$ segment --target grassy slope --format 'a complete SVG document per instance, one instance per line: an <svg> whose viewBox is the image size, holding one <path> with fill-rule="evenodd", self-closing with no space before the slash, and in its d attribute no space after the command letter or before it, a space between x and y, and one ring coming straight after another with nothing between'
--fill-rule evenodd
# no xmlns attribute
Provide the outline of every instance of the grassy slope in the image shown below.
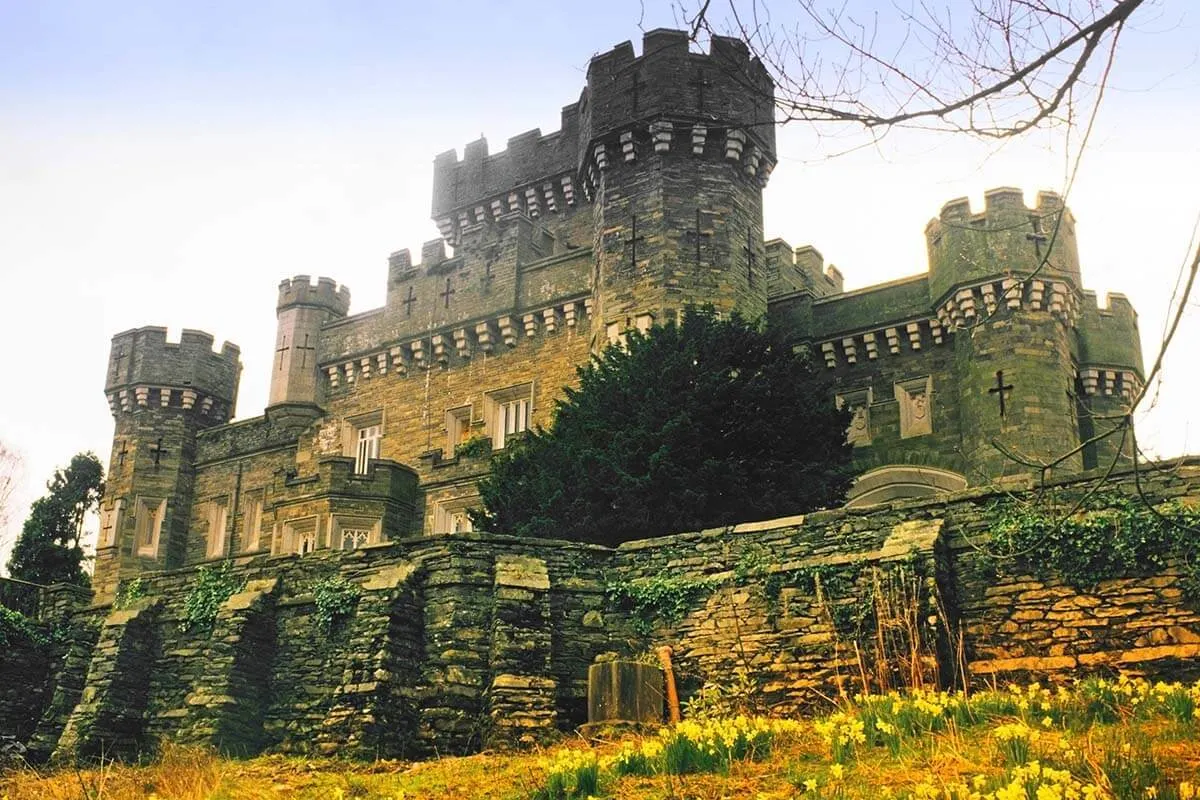
<svg viewBox="0 0 1200 800"><path fill-rule="evenodd" d="M1107 723L1090 696L1051 696L1043 690L1040 695L1003 695L997 701L983 698L963 706L967 717L934 699L932 713L913 702L882 714L865 706L854 706L842 721L866 721L868 740L852 745L840 768L833 760L828 722L801 721L793 730L775 735L771 754L763 760L734 760L725 774L631 776L617 777L611 764L603 769L602 796L627 800L746 798L861 798L868 800L896 797L969 799L963 789L946 790L956 784L978 785L985 794L1011 778L1015 763L1004 755L1001 727L1013 724L1033 733L1028 758L1070 769L1082 783L1099 786L1100 797L1188 800L1189 785L1200 779L1200 741L1195 709L1187 719L1155 701L1152 692L1115 697ZM0 779L0 799L87 797L108 800L154 796L166 800L201 798L430 798L532 798L546 783L547 769L568 750L586 758L590 746L604 765L624 747L636 750L662 737L631 738L616 742L568 740L547 753L481 755L411 764L390 761L364 764L270 756L244 761L222 760L197 750L169 750L160 762L142 767L114 766L41 775L25 770ZM878 736L875 719L910 727L891 751ZM1155 796L1145 789L1156 784Z"/></svg>

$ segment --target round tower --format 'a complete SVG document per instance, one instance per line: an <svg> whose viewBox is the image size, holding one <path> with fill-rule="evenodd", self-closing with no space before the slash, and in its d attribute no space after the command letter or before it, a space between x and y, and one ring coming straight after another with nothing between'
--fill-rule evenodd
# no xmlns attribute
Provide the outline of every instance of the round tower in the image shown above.
<svg viewBox="0 0 1200 800"><path fill-rule="evenodd" d="M948 202L926 229L930 266L930 293L942 327L955 333L955 371L963 455L970 480L1031 472L1028 462L1042 465L1062 456L1080 443L1076 382L1077 344L1074 328L1080 304L1079 266L1073 218L1056 194L1040 192L1036 207L1026 208L1020 189L1001 188L987 192L984 212L972 214L966 198ZM1083 467L1079 453L1055 465L1056 475L1077 472Z"/></svg>
<svg viewBox="0 0 1200 800"><path fill-rule="evenodd" d="M350 289L322 276L314 287L308 275L301 275L280 282L277 309L277 335L270 382L269 407L284 404L320 405L317 369L321 329L326 323L346 316L350 302Z"/></svg>
<svg viewBox="0 0 1200 800"><path fill-rule="evenodd" d="M1082 453L1084 469L1104 468L1115 459L1132 465L1133 441L1119 433L1105 434L1120 425L1143 387L1144 374L1137 315L1128 298L1119 293L1109 293L1101 307L1094 292L1085 291L1077 327L1079 376L1078 388L1081 401L1080 432L1083 440L1095 440L1084 446Z"/></svg>
<svg viewBox="0 0 1200 800"><path fill-rule="evenodd" d="M586 195L593 201L596 317L610 332L670 317L685 306L709 303L722 312L738 311L753 320L765 315L768 277L763 238L762 189L775 162L772 81L761 63L750 58L745 45L737 40L713 36L709 54L689 52L686 32L657 29L646 34L640 58L628 42L590 61L587 86L580 102L579 175Z"/></svg>
<svg viewBox="0 0 1200 800"><path fill-rule="evenodd" d="M179 342L168 342L166 328L146 327L119 333L112 340L105 390L116 425L104 498L101 505L101 526L93 584L98 597L112 597L121 578L144 571L179 567L185 562L187 529L192 500L197 432L227 422L233 417L241 368L239 347L227 342L218 353L213 351L214 338L203 331L183 330Z"/></svg>

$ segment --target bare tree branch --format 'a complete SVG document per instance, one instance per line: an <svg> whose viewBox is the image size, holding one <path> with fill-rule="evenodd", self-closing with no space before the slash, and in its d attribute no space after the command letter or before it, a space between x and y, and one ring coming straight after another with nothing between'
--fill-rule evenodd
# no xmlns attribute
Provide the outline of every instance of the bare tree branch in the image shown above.
<svg viewBox="0 0 1200 800"><path fill-rule="evenodd" d="M883 21L875 14L865 21L854 17L849 3L824 9L818 0L795 0L801 20L788 27L771 21L767 0L725 0L725 19L717 20L713 0L679 0L677 7L693 38L727 34L742 39L778 83L774 99L782 121L855 123L869 129L908 127L968 133L991 138L1003 138L1073 118L1071 106L1080 89L1098 85L1097 53L1114 46L1128 20L1146 0L1069 0L975 0L970 16L920 0ZM972 20L964 26L954 24L966 15Z"/></svg>

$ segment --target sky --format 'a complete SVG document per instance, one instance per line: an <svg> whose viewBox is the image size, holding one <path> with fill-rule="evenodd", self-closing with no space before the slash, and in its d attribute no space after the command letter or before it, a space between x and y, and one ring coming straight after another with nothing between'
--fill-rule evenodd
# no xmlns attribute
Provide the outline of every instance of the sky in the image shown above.
<svg viewBox="0 0 1200 800"><path fill-rule="evenodd" d="M590 57L629 39L639 51L642 29L677 26L671 5L661 2L366 2L216 0L204 3L0 0L0 276L7 287L0 316L0 442L22 455L21 479L0 534L0 561L52 472L81 450L109 459L113 423L102 390L111 335L133 327L200 328L241 346L244 368L236 416L256 417L266 404L278 282L295 274L327 275L351 288L353 314L383 305L388 253L438 237L429 216L433 156L485 134L494 153L512 136L538 126L545 134L557 129L561 107L578 99ZM1086 288L1125 293L1139 312L1147 368L1157 353L1172 293L1200 206L1200 8L1188 0L1153 0L1132 19L1115 59L1110 85L1067 203L1074 211ZM766 236L816 246L854 288L925 271L924 225L947 200L966 195L980 209L984 190L1000 186L1063 191L1071 140L1059 129L1000 145L949 135L899 132L848 155L833 155L862 140L852 131L787 125L778 130L778 163L765 194ZM1148 452L1164 457L1200 451L1200 429L1189 412L1199 394L1200 301L1194 300L1147 408L1138 418L1138 438ZM855 0L853 9L892 15L892 4Z"/></svg>

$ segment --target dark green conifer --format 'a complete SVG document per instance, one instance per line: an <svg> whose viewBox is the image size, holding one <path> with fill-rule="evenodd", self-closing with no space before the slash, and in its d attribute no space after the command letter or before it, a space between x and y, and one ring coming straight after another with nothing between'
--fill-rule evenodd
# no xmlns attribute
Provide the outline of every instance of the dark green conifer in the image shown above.
<svg viewBox="0 0 1200 800"><path fill-rule="evenodd" d="M628 540L798 513L840 503L852 480L851 448L845 441L850 412L836 409L829 386L806 353L797 353L736 315L721 320L709 309L686 312L681 323L655 327L646 335L630 331L625 347L610 347L579 371L580 385L558 402L551 429L532 431L495 456L492 475L480 484L484 509L471 512L475 527L522 536L550 537L613 544Z"/></svg>

